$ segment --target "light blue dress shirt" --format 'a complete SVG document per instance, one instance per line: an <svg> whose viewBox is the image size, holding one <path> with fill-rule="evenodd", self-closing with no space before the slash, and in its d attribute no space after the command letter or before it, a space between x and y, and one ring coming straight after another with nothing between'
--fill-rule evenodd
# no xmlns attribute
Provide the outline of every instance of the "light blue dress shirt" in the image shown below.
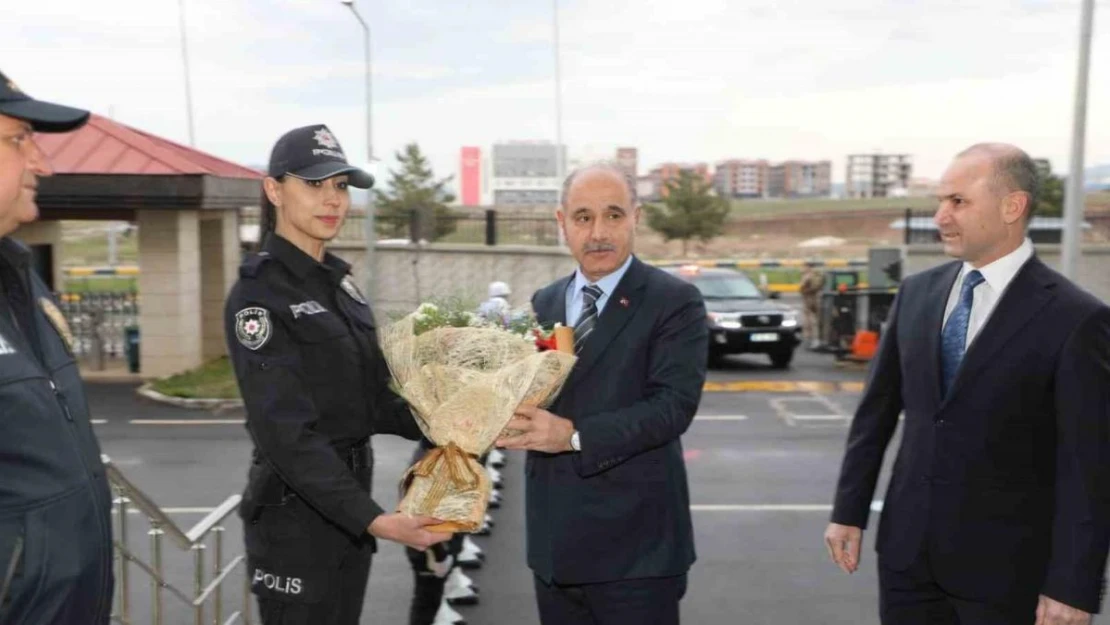
<svg viewBox="0 0 1110 625"><path fill-rule="evenodd" d="M589 280L584 276L580 268L576 270L575 279L571 281L566 294L566 325L573 328L576 323L583 309L584 299L582 288L590 284ZM629 268L634 257L630 254L624 264L612 273L602 278L595 283L602 291L602 295L596 302L599 318L612 294Z"/></svg>

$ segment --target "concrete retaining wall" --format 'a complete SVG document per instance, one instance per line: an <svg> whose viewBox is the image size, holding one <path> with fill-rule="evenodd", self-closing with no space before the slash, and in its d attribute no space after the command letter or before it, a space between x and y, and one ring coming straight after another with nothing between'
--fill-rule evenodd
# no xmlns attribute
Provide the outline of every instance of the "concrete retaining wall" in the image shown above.
<svg viewBox="0 0 1110 625"><path fill-rule="evenodd" d="M575 263L568 250L554 247L506 246L491 247L470 245L428 244L423 246L407 245L378 245L375 252L376 286L372 296L376 316L383 322L392 313L408 312L429 298L458 296L480 301L485 299L489 282L500 280L508 283L513 292L509 302L515 307L527 305L536 290L574 271ZM365 249L360 246L333 244L328 249L353 264L355 275L360 278L365 275L364 265Z"/></svg>

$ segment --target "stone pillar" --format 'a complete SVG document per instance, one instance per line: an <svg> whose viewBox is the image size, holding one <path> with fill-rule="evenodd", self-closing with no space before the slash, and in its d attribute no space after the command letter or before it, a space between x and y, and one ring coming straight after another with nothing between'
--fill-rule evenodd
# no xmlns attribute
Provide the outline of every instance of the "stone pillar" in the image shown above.
<svg viewBox="0 0 1110 625"><path fill-rule="evenodd" d="M239 263L239 246L238 217L235 211L203 212L200 224L200 277L202 358L208 361L226 354L223 320L224 306L227 294L237 277Z"/></svg>
<svg viewBox="0 0 1110 625"><path fill-rule="evenodd" d="M137 217L139 238L140 347L140 373L145 378L163 377L198 366L202 362L199 222L197 210L138 210Z"/></svg>

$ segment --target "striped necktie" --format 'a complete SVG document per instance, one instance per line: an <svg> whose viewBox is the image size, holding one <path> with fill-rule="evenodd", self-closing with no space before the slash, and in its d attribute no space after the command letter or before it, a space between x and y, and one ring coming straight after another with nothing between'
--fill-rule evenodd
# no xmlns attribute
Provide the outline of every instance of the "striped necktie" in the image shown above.
<svg viewBox="0 0 1110 625"><path fill-rule="evenodd" d="M587 337L592 332L596 325L598 314L596 303L603 293L602 289L595 285L587 285L582 288L584 300L584 306L581 314L574 328L574 332L575 354L579 352L584 344Z"/></svg>

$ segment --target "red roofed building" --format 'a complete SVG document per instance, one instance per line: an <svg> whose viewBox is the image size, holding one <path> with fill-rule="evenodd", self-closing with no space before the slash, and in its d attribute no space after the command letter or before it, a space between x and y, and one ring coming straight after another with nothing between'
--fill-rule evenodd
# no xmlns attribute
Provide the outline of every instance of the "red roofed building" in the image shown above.
<svg viewBox="0 0 1110 625"><path fill-rule="evenodd" d="M258 204L262 173L93 114L86 126L67 134L37 134L36 139L54 169L54 175L41 180L37 199L41 220L21 227L14 235L35 249L56 289L61 286L61 270L53 260L62 241L60 220L120 220L135 223L138 231L141 356L142 377L159 377L191 368L225 353L222 315L224 299L237 274L239 253L238 210Z"/></svg>

